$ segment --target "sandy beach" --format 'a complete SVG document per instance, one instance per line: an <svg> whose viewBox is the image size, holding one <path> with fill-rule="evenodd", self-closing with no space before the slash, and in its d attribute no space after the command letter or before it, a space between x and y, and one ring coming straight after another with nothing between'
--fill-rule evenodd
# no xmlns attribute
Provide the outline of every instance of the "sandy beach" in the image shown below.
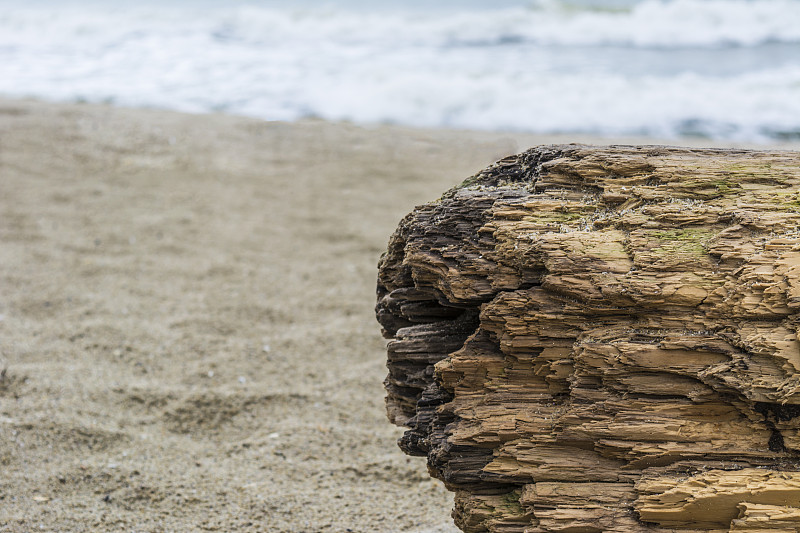
<svg viewBox="0 0 800 533"><path fill-rule="evenodd" d="M405 457L394 443L402 432L387 422L383 407L384 343L373 315L376 263L398 221L416 205L430 200L495 160L536 144L555 142L655 143L644 139L600 139L360 126L311 120L288 124L222 115L194 115L93 105L50 104L24 100L0 100L0 433L0 531L86 531L455 532L449 515L453 497L427 474L424 459Z"/></svg>

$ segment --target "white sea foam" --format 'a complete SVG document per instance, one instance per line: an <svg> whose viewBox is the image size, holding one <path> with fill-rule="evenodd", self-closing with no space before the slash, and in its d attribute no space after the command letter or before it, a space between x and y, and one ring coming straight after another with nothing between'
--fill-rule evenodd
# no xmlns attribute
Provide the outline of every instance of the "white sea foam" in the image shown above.
<svg viewBox="0 0 800 533"><path fill-rule="evenodd" d="M543 15L536 11L519 22L525 37L540 43L593 45L604 44L675 47L680 46L709 46L732 45L749 46L769 42L800 42L800 2L793 0L675 0L671 1L649 0L638 3L626 10L570 10L563 3L553 0L541 0L538 5Z"/></svg>
<svg viewBox="0 0 800 533"><path fill-rule="evenodd" d="M108 101L125 105L161 107L196 112L217 110L283 121L312 116L361 122L393 122L415 125L555 132L581 131L602 134L700 135L751 140L800 135L800 0L606 0L605 4L590 0L571 4L555 0L541 0L533 5L487 9L355 9L341 6L289 8L271 5L213 4L199 8L179 2L112 9L106 6L48 4L33 8L8 7L0 0L0 93L63 100Z"/></svg>

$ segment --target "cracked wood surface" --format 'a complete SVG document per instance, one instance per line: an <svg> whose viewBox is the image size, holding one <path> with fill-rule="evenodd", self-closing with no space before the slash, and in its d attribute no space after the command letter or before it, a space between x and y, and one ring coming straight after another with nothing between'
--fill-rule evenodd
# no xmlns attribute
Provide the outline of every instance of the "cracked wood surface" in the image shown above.
<svg viewBox="0 0 800 533"><path fill-rule="evenodd" d="M399 445L407 454L427 456L430 473L456 492L454 519L463 532L483 532L800 531L800 222L800 154L793 152L563 145L538 147L501 161L408 215L399 225L379 265L377 316L388 342L387 412L391 422L408 428Z"/></svg>

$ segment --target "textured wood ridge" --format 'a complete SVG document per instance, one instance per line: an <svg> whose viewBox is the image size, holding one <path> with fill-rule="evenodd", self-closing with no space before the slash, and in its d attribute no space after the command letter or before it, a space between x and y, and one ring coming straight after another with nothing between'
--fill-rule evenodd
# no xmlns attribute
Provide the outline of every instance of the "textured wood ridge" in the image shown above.
<svg viewBox="0 0 800 533"><path fill-rule="evenodd" d="M409 427L399 444L407 454L427 456L430 472L456 493L454 521L465 532L800 531L800 187L800 153L637 147L591 147L571 145L539 147L503 160L404 218L380 263L377 314L388 342L387 410L392 423Z"/></svg>

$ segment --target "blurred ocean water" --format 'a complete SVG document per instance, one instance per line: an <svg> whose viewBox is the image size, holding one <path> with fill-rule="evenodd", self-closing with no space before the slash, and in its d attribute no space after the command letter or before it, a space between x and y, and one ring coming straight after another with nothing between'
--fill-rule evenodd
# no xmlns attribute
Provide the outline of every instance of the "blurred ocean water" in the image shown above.
<svg viewBox="0 0 800 533"><path fill-rule="evenodd" d="M275 120L293 120L311 116L362 123L394 123L423 126L542 132L580 132L604 135L701 136L717 139L760 141L800 137L800 0L557 0L480 2L472 0L442 0L433 7L421 0L402 2L343 0L337 2L181 0L107 2L34 0L24 3L0 0L0 94L63 101L109 102L121 105L165 108L193 112L221 111Z"/></svg>

